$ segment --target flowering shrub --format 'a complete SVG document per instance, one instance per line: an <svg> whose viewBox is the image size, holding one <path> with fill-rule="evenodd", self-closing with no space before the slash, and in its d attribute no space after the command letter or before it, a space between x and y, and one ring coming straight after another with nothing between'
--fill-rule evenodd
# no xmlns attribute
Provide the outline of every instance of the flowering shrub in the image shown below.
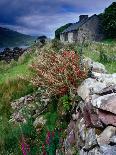
<svg viewBox="0 0 116 155"><path fill-rule="evenodd" d="M26 138L22 137L21 142L21 148L23 155L28 155L28 154L30 151L29 145L27 144L25 139Z"/></svg>
<svg viewBox="0 0 116 155"><path fill-rule="evenodd" d="M54 52L50 53L44 53L40 55L37 59L37 63L33 63L31 66L35 71L36 75L35 76L32 80L32 83L37 86L42 86L47 88L50 93L55 94L63 95L69 92L73 89L78 87L80 81L81 81L86 77L86 73L85 71L80 69L80 65L79 62L80 62L78 54L77 54L73 51L65 51L60 54Z"/></svg>
<svg viewBox="0 0 116 155"><path fill-rule="evenodd" d="M52 155L56 154L56 149L61 149L63 146L62 141L61 143L60 139L62 135L62 129L58 129L60 130L48 131L46 134L45 142L42 144L42 151L43 155L48 155L48 154Z"/></svg>

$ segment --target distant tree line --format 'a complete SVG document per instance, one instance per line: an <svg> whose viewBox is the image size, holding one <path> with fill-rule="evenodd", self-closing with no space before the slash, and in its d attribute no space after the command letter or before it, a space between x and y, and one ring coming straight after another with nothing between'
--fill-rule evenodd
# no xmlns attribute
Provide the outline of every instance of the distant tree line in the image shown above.
<svg viewBox="0 0 116 155"><path fill-rule="evenodd" d="M61 40L60 39L60 33L61 33L70 26L73 24L71 23L69 23L67 24L63 26L62 26L55 31L55 39Z"/></svg>

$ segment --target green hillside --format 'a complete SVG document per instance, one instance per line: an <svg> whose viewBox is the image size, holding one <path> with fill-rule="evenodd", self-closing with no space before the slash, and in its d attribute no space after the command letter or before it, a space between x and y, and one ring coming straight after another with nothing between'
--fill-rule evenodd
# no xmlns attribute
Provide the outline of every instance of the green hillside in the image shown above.
<svg viewBox="0 0 116 155"><path fill-rule="evenodd" d="M28 35L22 34L18 32L8 29L0 27L0 47L10 47L14 46L12 47L16 46L27 45L34 41L35 39L36 38Z"/></svg>

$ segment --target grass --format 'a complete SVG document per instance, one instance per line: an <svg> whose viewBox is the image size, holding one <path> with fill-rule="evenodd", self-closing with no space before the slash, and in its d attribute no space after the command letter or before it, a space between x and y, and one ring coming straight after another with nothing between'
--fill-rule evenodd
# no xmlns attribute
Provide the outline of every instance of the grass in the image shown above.
<svg viewBox="0 0 116 155"><path fill-rule="evenodd" d="M9 68L6 70L1 74L0 75L0 83L3 83L8 80L11 80L19 76L26 76L24 75L29 76L30 74L30 70L29 72L28 65L26 64L20 64L22 65L17 65L11 68Z"/></svg>
<svg viewBox="0 0 116 155"><path fill-rule="evenodd" d="M32 72L30 71L29 66L29 65L33 60L35 56L35 52L34 54L35 49L34 49L29 53L27 53L21 56L17 62L13 60L10 64L8 64L2 61L1 63L0 61L0 84L3 83L8 80L11 80L18 77L30 77Z"/></svg>
<svg viewBox="0 0 116 155"><path fill-rule="evenodd" d="M105 53L106 57L107 59L107 57L114 58L116 55L116 43L115 45L116 41L114 44L114 40L113 43L108 44L108 42L106 43L92 43L88 45L89 46L83 48L83 52L85 56L91 58L92 60L97 61L103 64L104 64L104 65L108 71L109 73L113 73L115 72L116 74L116 59L115 61L109 60L110 61L105 60L101 60L100 57L100 51L104 53Z"/></svg>
<svg viewBox="0 0 116 155"><path fill-rule="evenodd" d="M15 139L17 142L17 138L19 135L19 129L10 127L8 121L11 114L12 113L11 104L12 101L20 98L21 97L36 91L36 88L30 84L31 83L27 80L22 79L19 77L31 78L33 72L29 69L29 65L33 60L35 56L34 49L33 50L30 54L28 53L23 56L19 58L18 62L12 61L9 65L4 62L0 62L0 146L4 145L6 141L6 148L1 148L4 149L10 149L11 143L13 147L17 147L15 144ZM83 48L84 55L91 58L92 60L100 62L104 64L109 73L113 73L116 72L116 61L101 61L100 58L100 50L102 51L108 56L114 57L116 54L116 42L114 41L107 40L102 43L90 43ZM50 131L54 131L57 126L57 128L62 127L64 130L67 126L66 119L64 119L61 125L60 115L57 108L56 103L58 103L59 102L54 99L53 98L52 102L48 108L46 113L44 113L45 117L47 121L45 128L42 134L44 135L40 135L39 140L45 141L45 137L47 132ZM27 127L26 125L21 128L23 128L23 132L29 137L33 138L34 136L31 131L32 131L32 123L30 128L27 123ZM49 45L46 45L43 50L45 50L50 51L51 49ZM74 44L69 47L72 48L76 49L77 48ZM17 150L15 150L15 154L17 154ZM37 153L32 153L33 155ZM35 147L36 143L34 142ZM8 154L5 151L6 155ZM18 153L18 155L22 154ZM35 135L35 130L34 133ZM37 149L36 147L35 150Z"/></svg>
<svg viewBox="0 0 116 155"><path fill-rule="evenodd" d="M34 91L35 87L31 85L29 81L22 78L26 78L25 79L31 78L32 74L30 73L32 73L28 66L33 59L34 58L34 54L30 53L26 53L26 54L21 56L18 61L19 62L13 61L9 64L8 64L4 62L0 62L0 81L0 115L4 115L9 116L11 110L10 103L12 101L28 94L32 93Z"/></svg>

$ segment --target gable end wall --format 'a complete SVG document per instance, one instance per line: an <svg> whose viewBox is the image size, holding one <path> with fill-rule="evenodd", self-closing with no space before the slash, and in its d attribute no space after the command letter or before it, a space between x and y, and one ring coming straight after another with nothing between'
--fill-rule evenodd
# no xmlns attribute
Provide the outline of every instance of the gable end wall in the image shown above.
<svg viewBox="0 0 116 155"><path fill-rule="evenodd" d="M104 36L102 32L99 18L96 16L93 17L80 27L78 33L78 39L76 39L80 42L82 42L83 38L83 37L87 40L94 41L98 41L102 40Z"/></svg>

